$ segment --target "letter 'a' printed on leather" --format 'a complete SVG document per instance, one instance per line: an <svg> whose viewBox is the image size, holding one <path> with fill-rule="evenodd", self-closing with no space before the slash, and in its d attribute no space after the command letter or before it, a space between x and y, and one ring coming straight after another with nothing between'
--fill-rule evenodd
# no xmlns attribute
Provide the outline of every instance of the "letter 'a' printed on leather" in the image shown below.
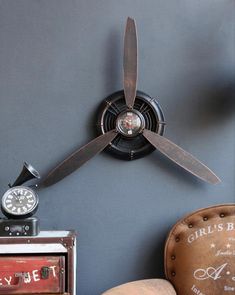
<svg viewBox="0 0 235 295"><path fill-rule="evenodd" d="M165 273L167 278L174 286L178 295L230 295L235 294L235 204L229 204L225 205L221 205L199 210L189 215L182 219L174 226L169 235L166 243L165 252Z"/></svg>

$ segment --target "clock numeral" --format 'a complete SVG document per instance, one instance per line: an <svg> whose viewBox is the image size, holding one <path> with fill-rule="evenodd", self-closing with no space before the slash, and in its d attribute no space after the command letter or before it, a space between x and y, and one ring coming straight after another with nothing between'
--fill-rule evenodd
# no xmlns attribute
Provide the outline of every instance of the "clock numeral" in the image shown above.
<svg viewBox="0 0 235 295"><path fill-rule="evenodd" d="M34 195L33 191L29 189L22 187L14 187L7 191L3 197L2 201L2 205L4 212L2 213L8 213L8 214L16 217L18 214L18 217L22 217L27 215L27 213L33 213L34 208L36 211L37 201L37 195Z"/></svg>

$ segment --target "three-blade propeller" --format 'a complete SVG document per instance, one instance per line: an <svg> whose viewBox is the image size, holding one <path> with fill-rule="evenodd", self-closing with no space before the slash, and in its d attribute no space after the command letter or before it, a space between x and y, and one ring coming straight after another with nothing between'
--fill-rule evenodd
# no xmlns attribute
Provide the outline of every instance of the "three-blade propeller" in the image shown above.
<svg viewBox="0 0 235 295"><path fill-rule="evenodd" d="M215 184L221 181L211 170L190 154L166 138L154 132L144 128L144 125L140 127L139 131L153 146L167 157L186 170L204 181ZM47 175L40 185L46 187L56 183L73 172L80 167L94 156L106 148L119 133L125 136L118 127L120 122L117 122L117 128L106 133L96 138L86 145L76 151L62 162ZM126 121L125 124L130 124L130 115L136 116L134 106L136 96L137 82L137 40L136 25L134 20L128 17L126 26L124 44L124 57L123 61L124 79L124 93L127 109Z"/></svg>

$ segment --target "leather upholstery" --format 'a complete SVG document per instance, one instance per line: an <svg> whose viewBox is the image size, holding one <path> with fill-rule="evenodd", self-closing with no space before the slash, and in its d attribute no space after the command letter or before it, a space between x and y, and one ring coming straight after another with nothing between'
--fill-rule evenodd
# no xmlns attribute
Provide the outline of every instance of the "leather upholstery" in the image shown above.
<svg viewBox="0 0 235 295"><path fill-rule="evenodd" d="M195 294L202 295L220 295L225 294L230 295L235 294L235 203L228 205L221 205L199 210L181 219L172 229L167 240L165 248L165 273L167 278L174 286L178 295L191 295Z"/></svg>
<svg viewBox="0 0 235 295"><path fill-rule="evenodd" d="M176 293L174 289L168 281L160 279L151 279L149 280L144 280L132 282L118 286L118 287L111 289L102 294L104 295L176 295Z"/></svg>

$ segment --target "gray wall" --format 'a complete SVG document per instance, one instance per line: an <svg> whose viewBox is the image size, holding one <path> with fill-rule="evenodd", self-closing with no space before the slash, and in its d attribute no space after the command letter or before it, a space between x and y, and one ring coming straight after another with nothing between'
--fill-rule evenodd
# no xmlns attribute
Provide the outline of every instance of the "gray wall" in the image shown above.
<svg viewBox="0 0 235 295"><path fill-rule="evenodd" d="M163 255L164 241L170 228L181 216L196 209L219 203L234 202L234 155L234 104L232 100L235 62L234 53L234 0L128 0L124 1L106 0L34 0L0 1L0 194L4 193L8 182L14 180L20 170L24 161L30 162L44 175L74 149L88 142L94 135L97 105L109 94L122 88L122 59L123 35L126 17L130 15L136 18L139 36L139 81L138 88L159 99L167 120L166 136L192 153L211 167L223 180L222 184L215 186L204 184L171 163L156 152L145 158L131 162L123 162L103 153L97 156L78 171L56 185L40 192L40 208L38 214L41 221L41 229L74 229L78 231L78 269L77 273L78 295L95 295L113 286L127 281L153 277L163 277Z"/></svg>

